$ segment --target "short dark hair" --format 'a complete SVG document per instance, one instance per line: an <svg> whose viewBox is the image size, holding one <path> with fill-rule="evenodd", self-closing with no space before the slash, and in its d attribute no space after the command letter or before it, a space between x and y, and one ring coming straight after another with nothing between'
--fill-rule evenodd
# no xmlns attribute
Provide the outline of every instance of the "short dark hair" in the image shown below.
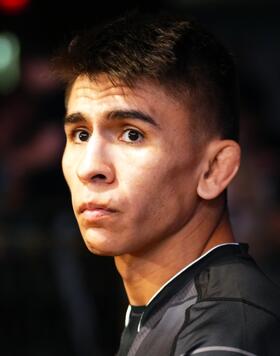
<svg viewBox="0 0 280 356"><path fill-rule="evenodd" d="M157 82L167 89L173 95L187 103L195 113L194 118L194 124L199 133L207 132L224 138L237 140L239 128L239 95L235 65L232 55L215 37L195 22L164 15L148 15L134 13L88 30L76 36L71 42L67 49L54 59L54 66L59 76L71 86L79 75L87 75L92 81L100 74L106 74L113 84L122 83L132 87L139 79L147 79Z"/></svg>

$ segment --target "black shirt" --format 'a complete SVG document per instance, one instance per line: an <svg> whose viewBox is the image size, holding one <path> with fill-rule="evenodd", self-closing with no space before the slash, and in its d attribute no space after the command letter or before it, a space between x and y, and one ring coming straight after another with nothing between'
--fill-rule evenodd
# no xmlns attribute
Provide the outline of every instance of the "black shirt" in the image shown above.
<svg viewBox="0 0 280 356"><path fill-rule="evenodd" d="M214 356L247 355L280 356L280 291L261 271L247 252L248 248L246 244L227 244L218 246L188 266L167 283L156 295L140 313L130 312L129 321L122 336L120 348L118 356L158 356L182 356L189 355Z"/></svg>

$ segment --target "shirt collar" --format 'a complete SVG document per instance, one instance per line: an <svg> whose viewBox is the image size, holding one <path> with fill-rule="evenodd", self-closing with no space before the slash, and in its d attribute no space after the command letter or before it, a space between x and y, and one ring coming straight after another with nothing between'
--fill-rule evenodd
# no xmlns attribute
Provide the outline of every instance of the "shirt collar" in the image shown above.
<svg viewBox="0 0 280 356"><path fill-rule="evenodd" d="M239 243L225 243L217 245L216 246L209 250L193 261L178 272L172 277L163 285L161 287L152 297L148 302L146 305L147 306L151 303L162 290L173 280L177 277L183 272L202 259L216 249L223 246L230 245L239 245Z"/></svg>
<svg viewBox="0 0 280 356"><path fill-rule="evenodd" d="M175 279L185 271L195 264L201 260L213 251L221 247L231 245L239 245L239 243L225 243L217 245L203 254L193 261L183 268L172 277L164 284L161 287L150 299L147 303L146 306L147 307L149 306L167 285L168 285ZM131 311L131 305L128 305L125 318L125 327L128 325ZM140 324L139 322L139 326L140 328Z"/></svg>

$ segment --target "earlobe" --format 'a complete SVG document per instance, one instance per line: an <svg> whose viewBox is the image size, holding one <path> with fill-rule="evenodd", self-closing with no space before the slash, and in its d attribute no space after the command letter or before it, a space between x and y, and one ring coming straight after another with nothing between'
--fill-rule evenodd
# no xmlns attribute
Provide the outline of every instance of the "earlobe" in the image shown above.
<svg viewBox="0 0 280 356"><path fill-rule="evenodd" d="M221 140L210 143L209 147L205 155L204 165L198 182L197 192L200 197L207 200L213 199L220 195L227 187L235 176L239 168L241 154L239 145L236 141L230 140Z"/></svg>

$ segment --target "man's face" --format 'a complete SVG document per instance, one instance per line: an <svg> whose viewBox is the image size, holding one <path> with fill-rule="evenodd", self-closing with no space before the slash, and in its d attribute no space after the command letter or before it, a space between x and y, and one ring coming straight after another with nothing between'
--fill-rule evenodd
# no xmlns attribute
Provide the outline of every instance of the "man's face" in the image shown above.
<svg viewBox="0 0 280 356"><path fill-rule="evenodd" d="M67 141L63 159L63 171L71 192L74 212L87 247L94 253L105 255L115 255L146 253L157 246L164 239L170 238L181 231L191 218L198 204L198 198L196 190L199 173L198 168L202 153L195 149L189 125L189 113L184 106L177 101L159 86L147 81L139 83L132 90L125 86L113 86L105 76L100 76L97 82L90 81L87 77L80 77L75 81L69 97L65 127Z"/></svg>

